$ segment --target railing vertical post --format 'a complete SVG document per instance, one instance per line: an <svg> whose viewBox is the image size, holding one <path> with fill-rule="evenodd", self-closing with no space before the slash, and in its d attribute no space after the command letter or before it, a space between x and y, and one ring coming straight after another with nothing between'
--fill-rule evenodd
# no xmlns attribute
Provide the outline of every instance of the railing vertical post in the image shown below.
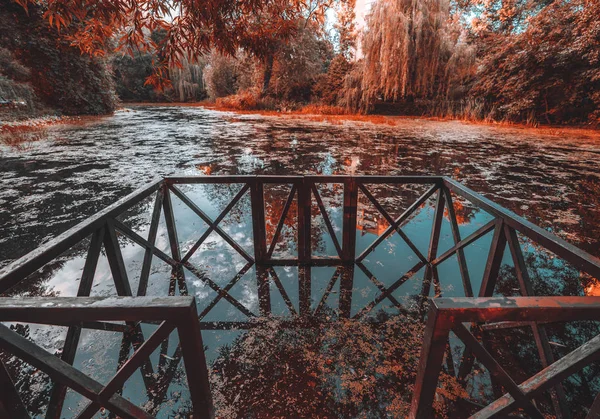
<svg viewBox="0 0 600 419"><path fill-rule="evenodd" d="M19 419L29 419L30 417L22 401L18 392L15 387L9 374L5 367L4 363L0 360L0 417Z"/></svg>
<svg viewBox="0 0 600 419"><path fill-rule="evenodd" d="M358 200L358 185L355 177L349 177L344 180L343 205L343 221L342 244L342 261L345 263L352 263L355 261L356 243L357 210Z"/></svg>
<svg viewBox="0 0 600 419"><path fill-rule="evenodd" d="M269 316L271 313L270 284L269 275L266 265L255 264L256 270L257 286L260 316Z"/></svg>
<svg viewBox="0 0 600 419"><path fill-rule="evenodd" d="M178 331L187 379L194 412L192 416L195 419L214 418L214 410L209 380L209 373L205 356L204 347L196 305L195 298L190 307L189 313L178 324Z"/></svg>
<svg viewBox="0 0 600 419"><path fill-rule="evenodd" d="M439 376L442 366L443 359L446 349L450 326L449 322L441 316L439 311L435 305L431 303L428 313L423 344L419 360L416 383L414 389L409 416L412 419L424 419L433 417L433 413L432 409Z"/></svg>
<svg viewBox="0 0 600 419"><path fill-rule="evenodd" d="M301 263L309 263L311 259L311 196L310 179L303 177L298 188L298 261Z"/></svg>
<svg viewBox="0 0 600 419"><path fill-rule="evenodd" d="M421 309L424 309L424 303L429 295L432 280L433 280L435 267L431 263L436 257L439 244L439 240L441 231L441 226L443 219L445 203L445 199L441 186L438 190L437 200L436 200L434 216L427 258L428 263L425 269L424 278L421 295Z"/></svg>
<svg viewBox="0 0 600 419"><path fill-rule="evenodd" d="M340 316L344 318L350 318L351 316L352 299L353 285L354 274L355 268L355 264L354 263L341 267L340 280L339 308L340 312Z"/></svg>
<svg viewBox="0 0 600 419"><path fill-rule="evenodd" d="M257 264L265 261L267 253L265 216L264 199L264 192L263 183L258 178L254 178L250 185L253 235L255 261Z"/></svg>
<svg viewBox="0 0 600 419"><path fill-rule="evenodd" d="M181 262L181 254L178 237L171 196L166 181L163 185L163 208L172 258L177 262ZM171 281L169 285L169 295L174 295L175 287L174 279L175 279L181 295L187 295L187 288L184 270L182 264L172 267Z"/></svg>
<svg viewBox="0 0 600 419"><path fill-rule="evenodd" d="M312 269L310 265L301 265L298 267L299 283L299 311L301 316L307 315L311 313L311 289L312 273Z"/></svg>

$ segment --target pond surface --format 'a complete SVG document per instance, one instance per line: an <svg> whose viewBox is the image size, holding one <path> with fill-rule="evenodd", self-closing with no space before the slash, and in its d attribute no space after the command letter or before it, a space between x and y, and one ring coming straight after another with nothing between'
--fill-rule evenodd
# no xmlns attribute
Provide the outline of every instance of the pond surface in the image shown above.
<svg viewBox="0 0 600 419"><path fill-rule="evenodd" d="M514 212L563 237L596 256L600 256L600 138L554 136L454 122L415 120L402 121L395 127L350 123L338 125L300 120L243 116L190 107L135 107L92 123L58 126L31 135L36 141L19 142L18 146L0 145L0 266L27 253L40 244L157 176L217 174L314 174L449 175Z"/></svg>
<svg viewBox="0 0 600 419"><path fill-rule="evenodd" d="M396 126L349 122L333 124L308 120L239 115L191 107L144 107L129 108L110 117L75 125L64 125L14 136L0 146L0 268L154 178L173 175L260 174L447 175L596 256L600 256L600 139L574 133L571 137L542 135L534 131L421 120L398 120ZM217 404L223 417L237 417L252 406L256 415L286 416L288 404L302 417L351 417L366 411L368 417L403 416L408 397L376 389L406 388L414 378L413 365L422 331L419 325L398 314L416 309L424 270L420 270L387 298L371 306L383 287L390 287L419 260L399 235L392 235L350 273L335 267L314 267L310 273L309 311L332 320L345 310L352 316L364 313L382 324L340 322L341 326L289 331L271 322L245 333L239 330L203 331ZM189 259L201 275L186 270L187 292L195 296L202 322L247 321L249 315L293 318L301 310L301 274L297 266L279 266L266 273L269 302L260 301L260 272L213 231ZM150 363L160 370L170 370L173 380L156 391L138 391L148 385L140 372L125 387L124 396L164 418L184 413L190 399L180 369L170 367L177 339L173 334L169 348L154 353ZM520 237L536 295L581 295L597 293L596 282ZM12 295L76 296L88 242L83 242L11 291ZM129 345L124 349L119 333L85 330L73 365L105 384L119 363L129 356ZM512 330L493 335L508 369L526 377L541 369L529 330ZM182 185L180 190L214 220L242 187L236 186ZM26 403L35 416L44 415L51 388L47 377L10 360L6 365L29 394ZM245 195L219 225L250 255L253 249L249 197ZM181 200L172 199L182 253L189 252L207 227ZM357 254L365 250L388 225L366 199L359 200ZM427 253L435 202L430 198L402 227L419 252ZM558 358L599 333L595 325L548 328ZM408 188L378 188L369 189L394 218L428 188L415 186ZM565 383L572 408L590 404L600 384L596 367ZM13 325L19 333L32 339L51 352L60 353L67 328L32 325ZM464 251L475 293L480 285L492 235L488 233ZM148 283L148 295L178 294L169 266L154 257ZM458 200L454 204L463 239L490 221L490 215ZM265 188L267 239L271 237L291 187ZM464 296L456 256L439 265L440 291L445 296ZM341 186L321 184L318 189L339 240L341 223ZM336 249L316 206L313 210L313 255L334 256ZM121 247L134 294L138 284L144 249L120 236ZM120 219L143 237L147 237L153 199L146 199ZM481 402L493 400L493 390L484 368L476 367L467 389L472 399ZM91 295L107 296L116 294L105 254L101 255ZM516 280L509 252L505 252L497 294L517 295ZM295 253L294 221L288 220L273 254L284 256ZM68 391L63 412L69 418L85 405L78 395ZM218 287L227 288L242 310L222 299L201 277L211 277ZM443 221L438 255L454 245L447 217ZM170 251L163 218L157 233L157 249ZM463 345L451 338L454 363L457 368ZM376 344L390 336L405 336L386 345ZM277 387L280 376L293 390ZM143 325L146 338L155 326ZM547 394L540 398L543 406L549 406ZM404 374L394 369L404 362ZM377 390L377 403L368 397ZM278 369L264 359L277 360ZM324 404L310 403L321 396ZM271 345L275 336L283 345Z"/></svg>

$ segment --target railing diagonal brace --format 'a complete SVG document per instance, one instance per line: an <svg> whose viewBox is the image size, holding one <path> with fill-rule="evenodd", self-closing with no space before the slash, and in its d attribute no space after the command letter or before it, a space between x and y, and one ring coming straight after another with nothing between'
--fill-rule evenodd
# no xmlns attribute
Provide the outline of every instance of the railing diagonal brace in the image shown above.
<svg viewBox="0 0 600 419"><path fill-rule="evenodd" d="M197 249L201 246L204 241L213 230L218 234L230 245L248 261L253 262L253 258L230 237L226 232L221 229L218 225L237 203L250 187L249 184L245 184L225 208L214 221L181 191L173 185L170 185L169 188L173 193L208 225L208 228L199 240L189 250L182 260L186 262L191 258Z"/></svg>
<svg viewBox="0 0 600 419"><path fill-rule="evenodd" d="M249 262L241 269L223 289L223 291L228 293L239 281L248 271L254 264ZM222 293L218 293L217 295L211 302L199 315L199 320L202 320L216 305L223 297Z"/></svg>
<svg viewBox="0 0 600 419"><path fill-rule="evenodd" d="M268 268L270 275L272 279L279 291L283 299L291 313L295 316L298 314L294 306L278 276L275 270L272 266Z"/></svg>
<svg viewBox="0 0 600 419"><path fill-rule="evenodd" d="M450 257L460 249L463 249L483 236L493 230L496 225L496 220L492 220L484 225L468 236L457 243L452 247L436 258L432 261L432 265L438 265L446 260Z"/></svg>
<svg viewBox="0 0 600 419"><path fill-rule="evenodd" d="M115 229L115 224L113 220L107 220L106 231L104 238L104 245L106 254L117 292L117 295L122 296L132 296L132 292L122 254Z"/></svg>
<svg viewBox="0 0 600 419"><path fill-rule="evenodd" d="M175 327L174 324L164 321L158 328L144 343L137 348L131 358L123 365L109 382L102 390L99 394L99 400L108 400L147 359L154 351L162 341L168 337ZM77 417L77 419L87 419L92 417L102 405L102 403L90 402Z"/></svg>
<svg viewBox="0 0 600 419"><path fill-rule="evenodd" d="M362 263L357 263L357 265L369 279L372 282L377 286L381 293L387 293L387 289L383 283L376 278L374 274ZM408 310L391 294L388 294L386 298L395 305L402 314L408 314Z"/></svg>
<svg viewBox="0 0 600 419"><path fill-rule="evenodd" d="M320 211L326 225L328 231L339 257L342 258L342 249L339 243L331 222L318 190L315 184L311 184L311 188L317 202Z"/></svg>
<svg viewBox="0 0 600 419"><path fill-rule="evenodd" d="M421 269L425 264L420 261L405 274L383 292L374 300L353 316L353 319L358 319L371 310L378 304L394 292L398 288L402 285Z"/></svg>
<svg viewBox="0 0 600 419"><path fill-rule="evenodd" d="M522 296L533 296L534 294L530 278L516 231L512 228L505 224L504 229L505 234L508 245L513 261L517 278ZM546 368L555 361L544 326L532 322L530 323L540 358L542 367ZM550 391L554 409L558 419L568 418L570 415L565 393L561 383L559 383Z"/></svg>
<svg viewBox="0 0 600 419"><path fill-rule="evenodd" d="M340 268L338 267L335 271L330 280L326 288L324 293L319 302L315 310L314 311L313 315L317 316L324 305L332 290L334 286L337 281L340 274Z"/></svg>
<svg viewBox="0 0 600 419"><path fill-rule="evenodd" d="M0 347L22 359L26 362L48 374L50 378L67 386L87 398L94 401L100 401L99 395L104 386L38 346L34 343L12 331L5 326L0 324ZM105 403L109 410L125 418L136 419L154 419L147 412L117 394L113 394Z"/></svg>
<svg viewBox="0 0 600 419"><path fill-rule="evenodd" d="M91 292L93 281L103 244L105 233L105 227L101 227L93 233L86 258L78 290L77 296L89 296ZM70 365L73 365L81 333L81 326L72 326L68 328L61 356L62 360ZM63 385L56 382L53 387L46 415L47 419L59 418L61 415L67 388Z"/></svg>
<svg viewBox="0 0 600 419"><path fill-rule="evenodd" d="M165 253L159 249L135 232L130 228L119 221L117 219L115 222L115 228L122 234L135 242L141 246L147 249L151 249L152 253L166 263L172 267L177 267L179 263Z"/></svg>
<svg viewBox="0 0 600 419"><path fill-rule="evenodd" d="M146 246L138 287L137 296L145 296L147 291L148 281L154 252L155 244L162 208L163 198L165 191L163 186L158 191L156 195L148 236L148 246Z"/></svg>
<svg viewBox="0 0 600 419"><path fill-rule="evenodd" d="M360 262L370 253L382 242L395 230L397 226L401 226L404 221L408 219L421 205L435 193L439 186L437 185L438 184L434 185L405 210L394 222L394 223L387 228L369 247L362 252L356 260L358 262Z"/></svg>
<svg viewBox="0 0 600 419"><path fill-rule="evenodd" d="M285 204L277 226L271 241L267 254L267 259L271 258L275 248L285 222L288 213L296 193L297 188L295 184L293 184Z"/></svg>
<svg viewBox="0 0 600 419"><path fill-rule="evenodd" d="M425 257L410 239L396 222L370 192L366 188L363 184L359 184L359 187L365 195L373 204L376 208L386 220L390 226L394 225L394 229L420 260L425 263L428 261Z"/></svg>
<svg viewBox="0 0 600 419"><path fill-rule="evenodd" d="M544 419L543 414L535 407L527 396L489 352L484 348L462 323L456 323L452 329L456 335L464 344L470 348L473 353L489 371L490 375L494 377L509 393L517 401L518 405L524 409L532 418Z"/></svg>
<svg viewBox="0 0 600 419"><path fill-rule="evenodd" d="M456 253L462 280L464 292L466 297L472 297L474 296L468 268L465 257L464 252L462 247L456 249ZM456 245L461 242L461 237L453 201L450 191L446 186L442 186L446 198L448 211L454 243Z"/></svg>
<svg viewBox="0 0 600 419"><path fill-rule="evenodd" d="M188 262L182 264L183 266L195 275L199 279L206 283L216 292L224 298L244 314L249 317L255 317L254 313L251 312L243 305L232 296L228 292L221 288L213 281L195 267Z"/></svg>
<svg viewBox="0 0 600 419"><path fill-rule="evenodd" d="M554 386L577 371L583 368L591 363L600 359L600 334L555 362L525 381L519 385L520 390L529 397L533 397ZM472 419L480 419L505 414L512 410L516 400L509 394L505 394L500 398L491 403L472 417Z"/></svg>

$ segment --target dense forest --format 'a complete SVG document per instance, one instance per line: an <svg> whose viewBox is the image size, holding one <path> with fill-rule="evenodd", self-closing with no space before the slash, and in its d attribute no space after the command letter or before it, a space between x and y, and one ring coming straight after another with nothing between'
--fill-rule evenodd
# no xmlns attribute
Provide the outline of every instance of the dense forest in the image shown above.
<svg viewBox="0 0 600 419"><path fill-rule="evenodd" d="M100 114L112 112L119 102L181 102L212 101L222 108L241 109L296 110L325 113L388 113L438 116L464 119L552 124L597 124L600 120L600 0L376 0L366 12L364 25L357 25L355 0L323 0L291 1L219 0L199 10L190 0L167 2L148 0L107 2L0 0L0 99L5 113L28 115L55 112L63 114Z"/></svg>

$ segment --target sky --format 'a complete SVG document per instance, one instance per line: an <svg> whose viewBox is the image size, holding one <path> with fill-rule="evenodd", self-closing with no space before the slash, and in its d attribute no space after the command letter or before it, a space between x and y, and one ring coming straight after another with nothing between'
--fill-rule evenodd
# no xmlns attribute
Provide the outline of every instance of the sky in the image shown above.
<svg viewBox="0 0 600 419"><path fill-rule="evenodd" d="M365 17L369 10L373 0L356 0L355 11L356 16L355 20L358 30L362 30L365 25Z"/></svg>
<svg viewBox="0 0 600 419"><path fill-rule="evenodd" d="M355 18L356 30L358 34L357 40L356 47L355 59L359 59L363 57L361 46L361 34L366 25L365 18L375 0L356 0L355 9Z"/></svg>

